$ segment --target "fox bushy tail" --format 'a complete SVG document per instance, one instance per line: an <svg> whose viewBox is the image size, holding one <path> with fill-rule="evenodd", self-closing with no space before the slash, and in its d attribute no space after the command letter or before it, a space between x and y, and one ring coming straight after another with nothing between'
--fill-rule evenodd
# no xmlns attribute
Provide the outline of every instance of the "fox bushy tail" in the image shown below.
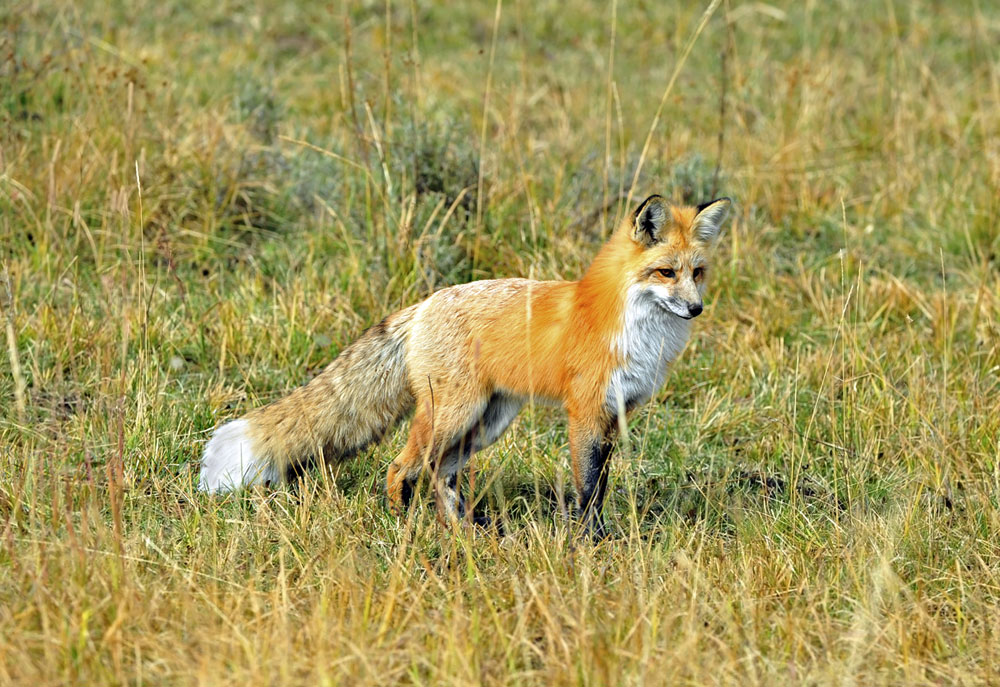
<svg viewBox="0 0 1000 687"><path fill-rule="evenodd" d="M393 315L371 328L345 350L319 375L287 396L218 428L206 446L202 462L199 490L221 493L252 484L279 482L311 460L334 461L345 458L378 440L412 409L414 402L406 369L406 342L413 311L413 306Z"/></svg>

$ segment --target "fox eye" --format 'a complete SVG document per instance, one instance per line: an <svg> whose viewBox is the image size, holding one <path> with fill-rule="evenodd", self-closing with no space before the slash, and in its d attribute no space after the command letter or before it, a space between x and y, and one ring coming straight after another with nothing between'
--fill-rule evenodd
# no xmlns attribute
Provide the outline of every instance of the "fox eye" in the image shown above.
<svg viewBox="0 0 1000 687"><path fill-rule="evenodd" d="M698 279L699 279L703 276L704 272L704 268L700 267L698 267L693 270L693 278L697 280Z"/></svg>
<svg viewBox="0 0 1000 687"><path fill-rule="evenodd" d="M675 276L675 270L667 268L669 269L661 269L657 270L662 276L669 279L673 279Z"/></svg>

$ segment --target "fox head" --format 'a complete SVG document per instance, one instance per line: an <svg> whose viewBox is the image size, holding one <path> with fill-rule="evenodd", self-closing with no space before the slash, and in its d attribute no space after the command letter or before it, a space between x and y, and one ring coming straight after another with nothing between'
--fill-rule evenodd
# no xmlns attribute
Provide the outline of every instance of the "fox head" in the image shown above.
<svg viewBox="0 0 1000 687"><path fill-rule="evenodd" d="M644 301L650 301L664 310L683 319L692 319L703 311L703 297L708 269L708 251L717 236L731 205L730 198L720 198L695 207L670 206L660 195L653 195L641 203L632 214L625 229L638 251L630 262L633 282L630 288L638 291L638 296Z"/></svg>

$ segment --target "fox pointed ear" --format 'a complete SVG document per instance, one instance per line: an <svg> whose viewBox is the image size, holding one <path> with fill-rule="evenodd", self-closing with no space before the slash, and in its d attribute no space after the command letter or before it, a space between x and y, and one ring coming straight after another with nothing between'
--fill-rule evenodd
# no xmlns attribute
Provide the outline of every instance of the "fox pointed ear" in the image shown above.
<svg viewBox="0 0 1000 687"><path fill-rule="evenodd" d="M717 237L722 224L726 218L732 203L731 199L724 197L697 206L697 213L692 225L692 230L695 236L703 242L710 243Z"/></svg>
<svg viewBox="0 0 1000 687"><path fill-rule="evenodd" d="M667 221L667 206L665 200L660 195L652 195L640 204L633 214L633 241L645 247L649 247L661 241L662 230Z"/></svg>

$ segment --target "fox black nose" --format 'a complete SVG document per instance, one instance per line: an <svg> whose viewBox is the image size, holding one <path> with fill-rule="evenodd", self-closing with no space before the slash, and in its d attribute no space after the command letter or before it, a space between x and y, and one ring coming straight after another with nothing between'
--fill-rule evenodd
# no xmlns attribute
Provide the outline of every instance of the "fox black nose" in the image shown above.
<svg viewBox="0 0 1000 687"><path fill-rule="evenodd" d="M700 304L692 304L688 306L689 317L693 318L699 315L703 310L703 306Z"/></svg>

